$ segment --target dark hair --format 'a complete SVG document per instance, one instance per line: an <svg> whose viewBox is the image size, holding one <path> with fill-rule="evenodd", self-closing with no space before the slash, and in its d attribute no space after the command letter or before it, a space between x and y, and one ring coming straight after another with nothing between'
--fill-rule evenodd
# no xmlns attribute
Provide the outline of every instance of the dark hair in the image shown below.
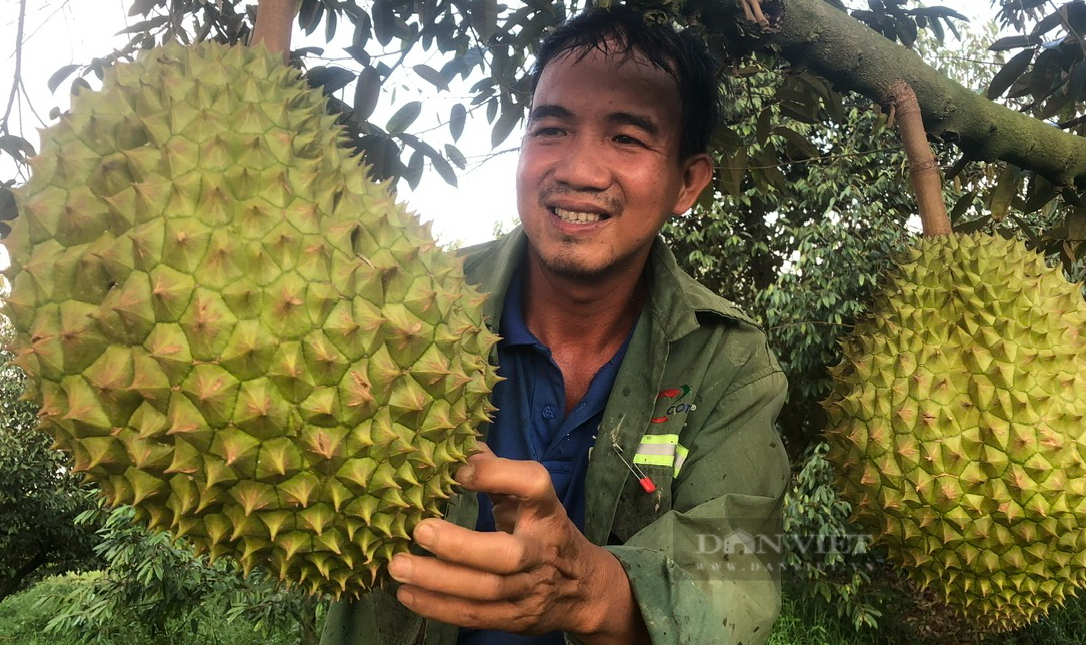
<svg viewBox="0 0 1086 645"><path fill-rule="evenodd" d="M678 87L681 106L681 125L680 158L685 159L692 155L707 151L709 140L718 122L721 107L719 85L716 75L717 65L708 52L701 38L687 30L677 31L668 19L654 13L647 14L621 5L615 5L609 8L591 8L565 22L543 41L537 53L530 79L533 96L543 71L551 61L570 51L580 59L594 49L609 55L631 56L639 53L655 66L665 71L674 78Z"/></svg>

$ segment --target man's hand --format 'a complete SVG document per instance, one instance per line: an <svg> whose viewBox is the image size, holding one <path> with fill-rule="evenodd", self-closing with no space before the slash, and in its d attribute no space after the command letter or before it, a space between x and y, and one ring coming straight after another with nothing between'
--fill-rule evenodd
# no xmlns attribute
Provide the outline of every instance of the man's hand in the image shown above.
<svg viewBox="0 0 1086 645"><path fill-rule="evenodd" d="M588 541L572 523L555 494L548 471L538 462L497 458L483 444L484 452L474 456L455 475L464 490L488 493L493 501L497 533L481 533L432 518L419 523L412 537L436 558L401 553L393 558L389 569L392 577L403 583L396 595L405 606L423 616L464 627L533 634L558 630L574 633L590 644L650 642L623 567L613 555Z"/></svg>

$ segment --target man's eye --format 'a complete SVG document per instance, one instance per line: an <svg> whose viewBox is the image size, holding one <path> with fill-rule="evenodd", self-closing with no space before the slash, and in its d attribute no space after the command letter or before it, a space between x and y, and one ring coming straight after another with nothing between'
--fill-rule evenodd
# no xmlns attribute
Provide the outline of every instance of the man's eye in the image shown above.
<svg viewBox="0 0 1086 645"><path fill-rule="evenodd" d="M555 127L540 127L535 129L533 135L538 136L549 137L562 135L563 131L559 128Z"/></svg>
<svg viewBox="0 0 1086 645"><path fill-rule="evenodd" d="M629 135L620 134L614 137L614 142L625 145L641 145L641 141L634 137Z"/></svg>

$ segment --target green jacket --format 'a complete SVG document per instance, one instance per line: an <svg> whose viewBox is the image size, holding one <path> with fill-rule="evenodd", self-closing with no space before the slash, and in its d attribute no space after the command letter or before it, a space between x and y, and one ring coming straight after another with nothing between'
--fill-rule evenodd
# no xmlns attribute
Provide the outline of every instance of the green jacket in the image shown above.
<svg viewBox="0 0 1086 645"><path fill-rule="evenodd" d="M649 295L610 395L587 470L585 534L593 543L606 546L624 565L654 645L755 644L766 641L779 609L780 503L789 475L786 455L773 423L785 397L785 378L756 325L728 302L707 290L679 269L671 252L657 239L650 258ZM326 621L321 645L453 645L458 628L417 617L399 604L391 593L378 589L360 600L333 604ZM465 274L483 290L492 294L485 304L486 320L496 326L511 275L524 255L526 238L520 229L500 240L465 249ZM478 511L476 495L461 495L452 499L445 518L464 526L474 527ZM615 452L615 443L655 482L656 492L647 495Z"/></svg>

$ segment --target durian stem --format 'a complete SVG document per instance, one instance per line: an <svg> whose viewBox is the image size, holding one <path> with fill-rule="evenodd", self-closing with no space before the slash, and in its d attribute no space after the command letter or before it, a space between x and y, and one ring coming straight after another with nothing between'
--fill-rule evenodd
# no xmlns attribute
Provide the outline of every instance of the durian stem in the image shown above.
<svg viewBox="0 0 1086 645"><path fill-rule="evenodd" d="M903 145L908 159L912 186L917 199L919 212L925 237L934 237L951 234L952 228L942 196L942 183L940 169L928 142L920 108L915 94L907 82L899 80L892 85L887 98L894 111Z"/></svg>
<svg viewBox="0 0 1086 645"><path fill-rule="evenodd" d="M300 0L259 0L257 9L256 22L250 44L255 45L261 43L271 52L282 52L284 61L288 60L294 18L300 7Z"/></svg>

